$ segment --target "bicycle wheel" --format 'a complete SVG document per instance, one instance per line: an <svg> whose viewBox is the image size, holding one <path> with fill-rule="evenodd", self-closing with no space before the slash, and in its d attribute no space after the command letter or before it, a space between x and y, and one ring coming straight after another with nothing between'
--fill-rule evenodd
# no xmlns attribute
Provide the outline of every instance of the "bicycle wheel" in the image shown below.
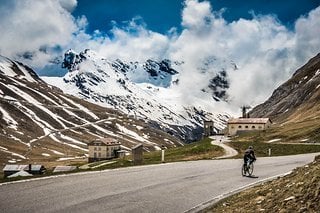
<svg viewBox="0 0 320 213"><path fill-rule="evenodd" d="M247 170L249 176L251 176L253 172L254 168L254 166L252 162L248 167Z"/></svg>
<svg viewBox="0 0 320 213"><path fill-rule="evenodd" d="M245 164L243 164L241 171L242 172L242 176L246 176L246 171L247 169Z"/></svg>

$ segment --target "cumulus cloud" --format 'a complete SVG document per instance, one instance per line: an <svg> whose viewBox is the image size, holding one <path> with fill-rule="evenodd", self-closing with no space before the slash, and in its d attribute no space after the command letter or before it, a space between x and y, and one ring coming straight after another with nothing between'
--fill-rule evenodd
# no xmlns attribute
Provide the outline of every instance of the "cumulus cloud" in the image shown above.
<svg viewBox="0 0 320 213"><path fill-rule="evenodd" d="M185 7L182 13L182 25L187 28L196 29L201 29L205 27L206 23L211 21L212 17L211 6L209 2L204 2L200 3L197 1L192 0L189 0L185 1Z"/></svg>
<svg viewBox="0 0 320 213"><path fill-rule="evenodd" d="M314 54L315 52L319 52L320 42L319 36L320 34L320 6L315 9L309 12L307 16L299 18L296 22L295 25L295 39L294 37L295 43L295 55L298 59L303 60L305 60L305 57Z"/></svg>
<svg viewBox="0 0 320 213"><path fill-rule="evenodd" d="M208 1L186 0L182 12L182 31L178 33L173 28L165 34L158 33L150 30L140 17L134 17L125 26L115 23L110 33L110 37L97 29L93 34L86 34L87 19L83 17L73 17L70 12L77 6L77 0L45 0L41 1L27 0L23 1L15 0L4 0L0 7L0 27L2 31L0 39L0 54L6 55L10 57L25 57L32 66L41 67L68 48L72 48L78 51L89 48L110 59L118 58L128 61L143 61L150 58L157 59L163 59L167 58L175 61L184 62L179 69L179 85L175 86L175 90L181 93L181 101L185 104L194 104L211 97L201 91L218 72L225 70L230 80L230 87L228 91L229 107L234 106L233 110L237 111L239 106L246 104L255 105L265 100L277 86L289 78L296 69L320 51L320 7L314 9L306 15L296 20L293 29L289 29L285 26L275 17L271 15L257 15L253 14L251 19L240 19L228 23L223 17L223 11L217 11ZM223 103L218 104L212 101L212 105L207 107L217 107ZM238 69L234 69L234 62Z"/></svg>
<svg viewBox="0 0 320 213"><path fill-rule="evenodd" d="M9 57L15 57L20 56L21 58L30 59L29 62L33 65L43 66L51 57L50 52L53 52L68 43L72 38L73 33L77 30L77 26L75 18L65 9L68 1L48 0L37 1L31 0L26 0L22 1L18 0L5 0L1 2L0 25L1 32L0 43L0 53ZM71 9L70 4L67 9ZM63 8L61 2L63 2L64 7Z"/></svg>
<svg viewBox="0 0 320 213"><path fill-rule="evenodd" d="M156 59L160 59L165 57L170 44L170 38L166 35L155 32L149 30L143 25L136 23L141 21L139 17L135 17L129 22L127 26L120 28L115 25L111 31L113 35L113 39L106 38L96 50L101 54L106 57L112 59L120 58L127 61L143 61L151 58Z"/></svg>

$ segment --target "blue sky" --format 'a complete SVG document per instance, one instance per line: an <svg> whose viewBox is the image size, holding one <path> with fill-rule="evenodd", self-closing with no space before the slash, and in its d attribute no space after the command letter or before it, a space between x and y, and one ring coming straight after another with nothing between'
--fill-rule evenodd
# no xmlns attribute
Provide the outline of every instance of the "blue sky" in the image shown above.
<svg viewBox="0 0 320 213"><path fill-rule="evenodd" d="M179 30L181 30L181 14L184 2L183 0L97 0L93 1L87 0L78 0L78 5L72 14L77 17L78 16L85 15L89 21L88 32L92 32L97 29L104 32L108 32L112 26L111 21L116 21L118 25L120 25L136 16L140 16L150 30L162 33L165 33L173 27L175 27ZM244 1L234 0L210 0L213 10L218 11L224 8L225 10L222 16L229 22L237 20L240 18L251 19L252 17L252 11L256 14L264 14L262 15L273 14L286 26L291 27L296 19L303 15L306 15L310 10L319 6L320 0L248 0Z"/></svg>

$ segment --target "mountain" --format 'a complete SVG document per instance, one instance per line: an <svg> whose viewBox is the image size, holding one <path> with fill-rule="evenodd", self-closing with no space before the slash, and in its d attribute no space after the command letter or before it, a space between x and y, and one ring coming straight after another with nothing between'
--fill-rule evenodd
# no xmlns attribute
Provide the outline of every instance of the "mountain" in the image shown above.
<svg viewBox="0 0 320 213"><path fill-rule="evenodd" d="M278 130L275 130L274 137L285 137L293 140L308 141L318 141L320 138L320 53L313 58L309 60L306 64L297 70L289 80L276 89L268 100L252 109L250 113L250 117L270 117L274 122L280 124L277 126Z"/></svg>
<svg viewBox="0 0 320 213"><path fill-rule="evenodd" d="M182 103L184 98L179 96L179 90L184 89L179 86L179 75L183 62L174 62L166 59L161 61L156 61L150 59L144 62L126 62L119 59L113 61L105 59L93 51L88 49L82 52L78 53L71 50L66 51L62 66L69 70L63 78L57 77L42 77L46 82L62 89L65 93L70 94L99 105L120 111L135 118L145 119L149 124L185 141L193 141L202 138L203 120L213 120L215 123L215 130L216 132L224 128L228 115L224 113L217 113L209 112L203 109L200 102L204 102L209 105L225 97L225 90L228 86L226 72L219 72L208 85L204 85L203 91L199 91L203 96L199 103L187 104Z"/></svg>
<svg viewBox="0 0 320 213"><path fill-rule="evenodd" d="M129 151L131 147L139 143L143 143L145 151L159 150L162 145L169 148L183 145L183 142L177 138L161 130L155 125L146 121L138 116L134 116L122 113L120 111L100 106L66 94L59 88L51 86L46 83L30 68L19 62L0 56L0 162L2 166L6 163L33 162L48 164L53 165L65 160L72 159L85 158L88 152L87 143L97 138L106 137L110 137L118 139L122 144L122 149ZM83 75L70 75L69 82L78 82L81 86L84 80L89 80ZM89 82L93 84L105 80L92 77ZM119 88L128 87L127 94L132 85L124 85L119 82ZM83 88L84 94L87 90ZM150 106L155 104L150 102Z"/></svg>

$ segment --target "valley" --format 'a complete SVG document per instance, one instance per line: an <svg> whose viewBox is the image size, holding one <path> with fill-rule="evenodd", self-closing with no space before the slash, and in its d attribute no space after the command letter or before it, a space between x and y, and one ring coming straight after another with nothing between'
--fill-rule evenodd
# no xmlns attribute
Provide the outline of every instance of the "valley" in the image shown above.
<svg viewBox="0 0 320 213"><path fill-rule="evenodd" d="M52 167L60 164L85 162L88 156L87 144L96 138L111 137L118 139L121 143L121 148L129 153L134 145L142 143L146 152L160 150L162 146L169 148L184 146L189 140L202 134L202 119L213 119L215 126L215 131L222 131L229 115L218 115L193 108L184 108L185 112L160 104L159 99L150 101L153 97L157 97L157 93L150 93L131 81L132 73L137 72L119 60L116 65L97 57L94 52L88 50L79 56L73 52L67 52L65 57L69 60L63 65L70 70L64 78L43 78L48 82L52 82L55 86L49 85L44 81L30 68L20 63L1 56L1 80L0 84L2 124L1 142L1 161L2 167L7 163L42 163L47 166ZM272 127L258 134L241 134L241 138L234 138L233 141L268 143L317 143L319 139L319 105L317 101L319 97L319 75L320 64L319 54L301 68L297 70L292 79L280 86L265 103L256 107L250 112L250 116L264 117L269 115L273 122ZM291 98L287 100L296 100L294 105L283 106L287 102L280 96L281 101L278 101L279 90L289 91L287 97L299 96L303 87L309 88L309 95L300 103L297 98ZM156 73L160 73L160 77L153 74L152 79L161 78L161 69L167 70L165 76L177 74L179 72L171 68L168 61L164 62L166 66L149 61L155 66L152 70L159 69ZM119 92L112 92L107 89L111 85L117 84L119 78L126 79L125 88L121 82L117 87L124 89ZM95 62L89 71L82 71L81 64L87 61L91 63ZM130 98L135 98L130 109L124 107ZM143 94L140 99L142 102L136 101L139 93ZM101 101L106 98L114 101L112 103ZM96 93L93 88L101 88ZM290 110L280 111L290 106ZM279 105L270 106L273 102ZM157 86L150 83L151 88ZM86 93L91 96L82 96ZM140 72L146 72L143 68Z"/></svg>
<svg viewBox="0 0 320 213"><path fill-rule="evenodd" d="M51 0L0 0L0 212L183 212L187 213L204 212L318 212L320 191L319 178L320 138L320 0L310 1L255 1L182 0L174 1L127 0L116 1ZM253 164L245 165L250 154Z"/></svg>

